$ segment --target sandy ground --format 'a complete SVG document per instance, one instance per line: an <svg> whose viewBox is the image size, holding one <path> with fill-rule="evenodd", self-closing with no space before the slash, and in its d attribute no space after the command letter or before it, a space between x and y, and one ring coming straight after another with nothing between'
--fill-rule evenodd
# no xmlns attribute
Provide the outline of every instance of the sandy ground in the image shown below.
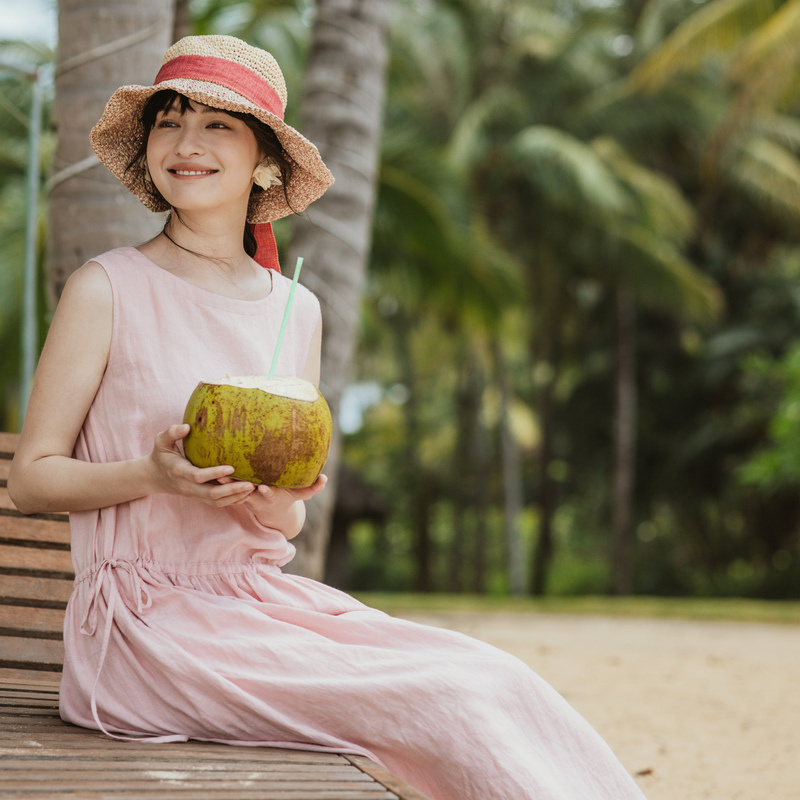
<svg viewBox="0 0 800 800"><path fill-rule="evenodd" d="M635 778L649 800L798 800L800 796L800 626L740 623L550 615L446 612L402 614L407 618L461 631L500 647L523 659L567 698L605 738Z"/></svg>

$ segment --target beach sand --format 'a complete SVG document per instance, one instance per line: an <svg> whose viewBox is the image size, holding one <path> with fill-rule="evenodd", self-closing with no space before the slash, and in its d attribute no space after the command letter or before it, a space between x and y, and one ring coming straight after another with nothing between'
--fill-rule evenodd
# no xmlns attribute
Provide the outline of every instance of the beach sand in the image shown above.
<svg viewBox="0 0 800 800"><path fill-rule="evenodd" d="M486 612L407 612L398 616L461 631L497 646L521 658L549 682L600 732L635 778L649 800L798 800L800 796L800 626L749 623Z"/></svg>

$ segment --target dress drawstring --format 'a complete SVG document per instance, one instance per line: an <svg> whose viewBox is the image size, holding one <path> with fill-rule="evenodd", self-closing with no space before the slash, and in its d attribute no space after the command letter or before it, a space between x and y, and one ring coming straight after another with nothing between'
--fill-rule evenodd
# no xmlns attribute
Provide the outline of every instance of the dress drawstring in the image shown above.
<svg viewBox="0 0 800 800"><path fill-rule="evenodd" d="M135 600L135 611L140 614L152 605L152 599L146 584L142 579L134 562L126 559L104 559L90 575L90 597L87 609L79 629L82 634L92 636L97 632L98 606L104 586L108 586L108 602L104 624L99 663L90 698L90 704L93 718L100 731L112 738L129 741L167 742L184 741L187 737L180 735L130 737L113 734L101 722L97 708L96 695L100 678L109 646L116 605L120 595L118 584L120 570L127 573L130 591Z"/></svg>

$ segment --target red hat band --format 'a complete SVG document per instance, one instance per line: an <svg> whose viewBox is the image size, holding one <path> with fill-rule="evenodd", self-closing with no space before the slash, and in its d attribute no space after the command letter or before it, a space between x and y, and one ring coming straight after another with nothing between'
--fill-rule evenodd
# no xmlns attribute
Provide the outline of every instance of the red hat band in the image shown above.
<svg viewBox="0 0 800 800"><path fill-rule="evenodd" d="M169 80L182 79L208 82L223 86L235 92L259 107L268 111L280 119L284 119L284 112L280 97L268 82L247 67L227 59L213 56L189 55L180 55L170 60L161 67L155 80L156 85Z"/></svg>

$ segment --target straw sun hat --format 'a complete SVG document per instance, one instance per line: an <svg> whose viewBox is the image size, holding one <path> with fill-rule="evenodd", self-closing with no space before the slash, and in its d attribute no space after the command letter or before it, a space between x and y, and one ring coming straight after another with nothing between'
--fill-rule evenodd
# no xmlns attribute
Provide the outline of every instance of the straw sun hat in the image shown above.
<svg viewBox="0 0 800 800"><path fill-rule="evenodd" d="M100 161L151 211L167 211L169 204L154 197L146 190L144 169L126 169L139 149L146 134L141 119L143 109L150 97L158 91L171 89L197 102L224 110L248 113L268 126L274 131L293 164L292 176L286 188L290 205L286 201L283 185L274 185L251 197L247 220L252 223L266 223L304 209L333 183L333 177L324 164L316 147L283 120L287 99L287 92L283 74L272 55L229 35L188 36L173 44L164 55L161 68L152 86L129 85L119 88L110 99L101 118L90 134L90 141Z"/></svg>

